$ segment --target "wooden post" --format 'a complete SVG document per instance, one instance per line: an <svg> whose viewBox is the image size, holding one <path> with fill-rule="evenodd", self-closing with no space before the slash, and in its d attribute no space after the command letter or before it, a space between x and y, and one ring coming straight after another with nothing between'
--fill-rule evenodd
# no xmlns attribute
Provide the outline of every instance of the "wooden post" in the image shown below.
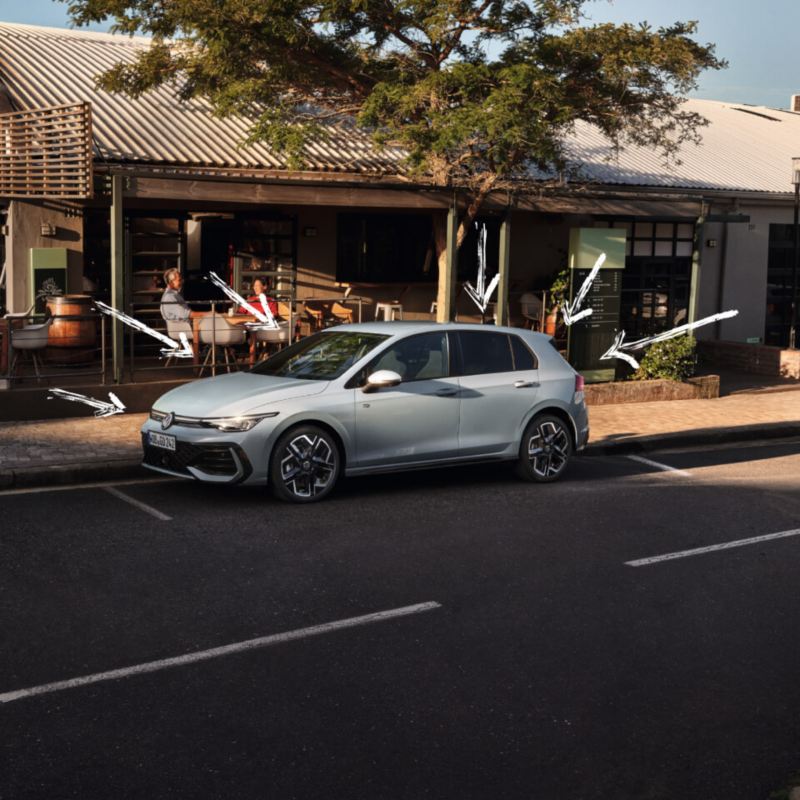
<svg viewBox="0 0 800 800"><path fill-rule="evenodd" d="M509 323L509 299L508 295L509 289L510 247L511 228L510 211L507 211L501 224L499 239L499 273L500 277L497 288L496 313L496 325L506 327Z"/></svg>
<svg viewBox="0 0 800 800"><path fill-rule="evenodd" d="M457 251L456 244L457 240L458 220L456 208L454 204L448 210L446 235L446 260L444 270L440 270L438 278L437 307L436 321L440 323L452 321L455 315L455 287L457 275Z"/></svg>
<svg viewBox="0 0 800 800"><path fill-rule="evenodd" d="M112 201L110 213L111 245L111 306L120 311L124 311L123 288L124 264L124 252L123 241L124 237L123 218L123 183L124 179L122 175L112 175ZM122 383L124 337L123 326L122 322L115 318L111 321L112 339L111 353L112 359L112 378L114 383Z"/></svg>
<svg viewBox="0 0 800 800"><path fill-rule="evenodd" d="M704 228L706 218L709 212L709 205L703 201L701 213L695 224L694 243L692 259L692 268L690 286L689 306L687 311L688 323L696 321L699 308L699 293L702 259Z"/></svg>

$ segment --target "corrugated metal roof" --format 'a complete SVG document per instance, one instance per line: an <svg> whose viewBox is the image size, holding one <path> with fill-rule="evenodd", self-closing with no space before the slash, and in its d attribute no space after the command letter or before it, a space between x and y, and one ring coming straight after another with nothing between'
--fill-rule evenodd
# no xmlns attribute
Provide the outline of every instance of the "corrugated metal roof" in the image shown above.
<svg viewBox="0 0 800 800"><path fill-rule="evenodd" d="M239 146L247 134L249 122L241 117L218 118L213 115L210 105L201 99L181 103L171 87L162 87L135 100L123 95L106 93L95 88L95 76L119 61L130 62L149 42L148 38L0 23L0 75L14 104L24 109L86 101L92 103L94 136L98 155L104 160L245 169L289 170L287 158L261 143L245 147ZM311 170L375 174L402 173L403 153L395 148L378 149L367 135L343 125L330 125L330 139L312 143L305 149L308 166Z"/></svg>
<svg viewBox="0 0 800 800"><path fill-rule="evenodd" d="M289 170L287 159L263 144L240 147L249 127L245 118L214 118L209 105L200 99L181 103L171 88L163 87L136 100L95 90L94 77L118 61L129 61L150 42L147 38L0 23L0 79L6 83L11 98L22 109L84 101L92 102L94 135L99 156L109 161L254 170ZM569 155L587 179L600 184L685 189L777 193L790 193L791 157L800 154L800 114L788 111L690 98L685 106L711 122L702 131L702 144L683 146L677 162L666 163L654 150L630 145L616 155L607 139L594 127L580 122L568 142ZM404 171L402 150L395 148L378 149L366 134L341 126L331 126L331 139L307 146L308 168L315 171L398 175Z"/></svg>
<svg viewBox="0 0 800 800"><path fill-rule="evenodd" d="M680 163L664 164L664 159L652 150L644 147L627 146L616 156L607 139L594 127L584 123L579 124L569 140L569 154L574 163L582 165L583 175L597 183L672 188L777 193L791 193L791 158L800 155L800 114L784 110L708 100L688 99L685 105L686 110L698 113L709 121L709 125L701 129L702 142L698 145L687 144L682 147L679 156Z"/></svg>

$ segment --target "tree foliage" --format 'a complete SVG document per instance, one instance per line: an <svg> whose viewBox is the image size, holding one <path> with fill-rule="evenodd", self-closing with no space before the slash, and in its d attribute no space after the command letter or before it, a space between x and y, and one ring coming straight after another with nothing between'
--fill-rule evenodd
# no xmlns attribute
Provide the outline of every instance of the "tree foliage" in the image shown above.
<svg viewBox="0 0 800 800"><path fill-rule="evenodd" d="M696 139L704 120L680 105L702 70L724 67L711 46L694 41L695 23L680 23L656 30L645 24L586 24L584 0L228 0L65 0L76 25L114 18L116 31L151 35L153 44L135 62L115 65L98 79L103 88L136 96L165 83L176 84L183 98L206 97L220 114L243 114L255 120L250 135L288 153L296 166L302 166L304 142L325 135L327 121L352 122L372 132L378 142L393 142L406 148L411 174L441 187L466 186L474 198L459 232L459 241L488 191L536 171L556 176L567 167L564 139L579 119L595 125L619 145L631 142L655 148L669 158L684 141Z"/></svg>

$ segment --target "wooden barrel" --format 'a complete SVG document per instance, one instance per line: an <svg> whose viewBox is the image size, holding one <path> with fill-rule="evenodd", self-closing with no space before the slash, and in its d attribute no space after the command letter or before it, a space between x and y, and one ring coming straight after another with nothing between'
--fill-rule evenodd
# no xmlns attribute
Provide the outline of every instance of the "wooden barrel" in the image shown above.
<svg viewBox="0 0 800 800"><path fill-rule="evenodd" d="M94 360L97 341L97 320L93 308L93 298L88 295L65 295L46 298L47 307L53 318L48 335L48 346L45 352L45 357L48 362L58 364L85 364Z"/></svg>

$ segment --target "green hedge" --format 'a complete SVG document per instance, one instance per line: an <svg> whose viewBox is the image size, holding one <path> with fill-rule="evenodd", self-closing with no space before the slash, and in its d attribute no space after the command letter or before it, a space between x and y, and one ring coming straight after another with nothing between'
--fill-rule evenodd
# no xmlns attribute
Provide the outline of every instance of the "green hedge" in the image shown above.
<svg viewBox="0 0 800 800"><path fill-rule="evenodd" d="M690 335L684 335L651 345L644 356L640 361L640 368L631 376L631 380L664 379L678 381L683 381L694 375L697 361L696 348L696 339Z"/></svg>

